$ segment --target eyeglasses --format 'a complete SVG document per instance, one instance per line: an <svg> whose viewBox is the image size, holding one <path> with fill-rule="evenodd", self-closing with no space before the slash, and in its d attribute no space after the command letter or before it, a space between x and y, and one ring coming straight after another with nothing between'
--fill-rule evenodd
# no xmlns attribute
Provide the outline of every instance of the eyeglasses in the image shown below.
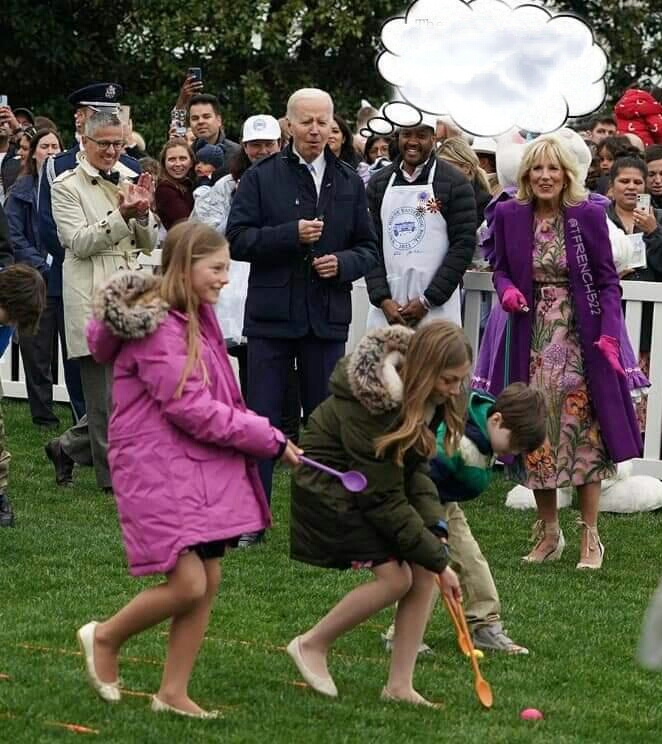
<svg viewBox="0 0 662 744"><path fill-rule="evenodd" d="M87 139L93 142L101 149L107 150L111 148L117 151L122 149L126 145L126 141L117 141L97 140L89 136L86 136L86 140Z"/></svg>

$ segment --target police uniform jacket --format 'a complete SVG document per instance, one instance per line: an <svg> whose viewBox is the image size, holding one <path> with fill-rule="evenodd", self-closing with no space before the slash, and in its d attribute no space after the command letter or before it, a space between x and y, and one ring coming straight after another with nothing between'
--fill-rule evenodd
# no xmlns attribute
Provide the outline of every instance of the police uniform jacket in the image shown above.
<svg viewBox="0 0 662 744"><path fill-rule="evenodd" d="M59 239L64 251L63 276L63 297L65 317L65 330L69 356L73 358L90 355L85 335L85 327L92 314L92 305L94 289L118 270L138 268L137 258L140 252L150 253L157 244L158 226L151 211L146 226L131 218L127 224L119 211L119 193L123 180L132 178L136 174L118 162L113 169L120 173L120 184L116 185L102 178L97 170L83 156L75 169L63 173L55 179L52 189L52 209Z"/></svg>
<svg viewBox="0 0 662 744"><path fill-rule="evenodd" d="M368 273L377 263L376 237L369 213L363 183L354 170L326 149L326 165L319 197L311 174L289 145L284 151L259 161L243 175L233 200L226 231L233 259L251 263L245 314L244 336L249 337L296 339L311 334L325 340L346 341L351 318L351 296L352 282ZM298 224L300 219L311 220L322 217L325 225L320 239L315 245L304 245L299 241ZM338 257L338 275L330 279L322 279L312 267L312 258L333 253Z"/></svg>

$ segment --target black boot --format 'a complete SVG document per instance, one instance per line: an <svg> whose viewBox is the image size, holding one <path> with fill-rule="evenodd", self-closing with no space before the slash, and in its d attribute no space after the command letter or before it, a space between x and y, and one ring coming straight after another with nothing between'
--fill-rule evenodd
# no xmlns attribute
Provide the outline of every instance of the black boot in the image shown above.
<svg viewBox="0 0 662 744"><path fill-rule="evenodd" d="M15 519L10 501L4 493L0 493L0 528L5 527L13 527L15 524Z"/></svg>
<svg viewBox="0 0 662 744"><path fill-rule="evenodd" d="M60 486L73 486L73 477L74 460L67 455L63 450L58 439L53 439L45 445L45 451L47 456L55 468L56 484Z"/></svg>

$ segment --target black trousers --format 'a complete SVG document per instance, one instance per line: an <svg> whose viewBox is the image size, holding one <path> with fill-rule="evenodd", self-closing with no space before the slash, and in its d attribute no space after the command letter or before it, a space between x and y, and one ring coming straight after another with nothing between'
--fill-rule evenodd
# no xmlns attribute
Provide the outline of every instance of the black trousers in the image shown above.
<svg viewBox="0 0 662 744"><path fill-rule="evenodd" d="M28 398L33 422L38 425L55 426L59 421L53 410L53 370L57 340L60 339L66 385L72 406L74 423L85 414L85 408L78 361L67 358L62 297L48 297L46 306L40 320L37 332L34 336L19 335L19 346L23 363Z"/></svg>
<svg viewBox="0 0 662 744"><path fill-rule="evenodd" d="M304 423L312 412L328 395L328 381L337 362L344 354L345 342L323 340L309 335L299 339L248 338L248 407L257 413L268 418L273 426L283 430L283 412L292 368L295 361L301 402L303 409ZM273 460L264 460L259 462L260 475L267 498L271 498L272 477L274 464Z"/></svg>
<svg viewBox="0 0 662 744"><path fill-rule="evenodd" d="M291 359L291 366L288 377L287 387L285 393L282 415L282 422L281 429L286 436L296 444L299 438L301 421L301 402L299 392L298 376L294 361ZM247 343L228 346L228 353L238 361L240 387L244 400L248 401L248 354Z"/></svg>

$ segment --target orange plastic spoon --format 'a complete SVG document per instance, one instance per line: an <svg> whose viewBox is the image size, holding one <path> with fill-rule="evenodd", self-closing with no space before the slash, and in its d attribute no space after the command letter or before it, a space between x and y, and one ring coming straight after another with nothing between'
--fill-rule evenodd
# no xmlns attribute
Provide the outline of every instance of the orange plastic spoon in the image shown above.
<svg viewBox="0 0 662 744"><path fill-rule="evenodd" d="M458 645L461 652L466 656L470 653L470 650L459 622L458 618L457 618L453 607L449 601L445 593L441 592L446 608L454 626L456 632Z"/></svg>
<svg viewBox="0 0 662 744"><path fill-rule="evenodd" d="M474 687L478 698L481 704L486 708L491 708L493 704L493 694L489 683L485 680L480 671L477 659L474 653L474 646L468 628L462 605L449 597L449 601L453 607L463 633L466 642L470 650L469 657L473 669L475 680Z"/></svg>

